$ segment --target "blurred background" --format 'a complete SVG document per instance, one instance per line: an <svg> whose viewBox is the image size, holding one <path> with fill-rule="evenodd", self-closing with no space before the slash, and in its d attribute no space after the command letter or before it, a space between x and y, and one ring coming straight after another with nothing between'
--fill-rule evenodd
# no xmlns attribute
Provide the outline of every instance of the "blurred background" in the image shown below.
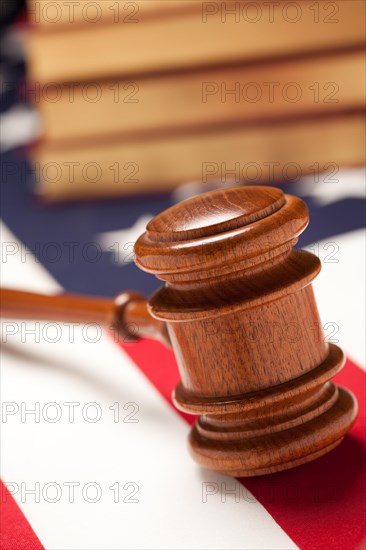
<svg viewBox="0 0 366 550"><path fill-rule="evenodd" d="M150 294L160 283L133 266L133 246L150 218L176 201L216 187L261 184L276 185L305 198L310 208L312 223L301 239L302 246L364 226L365 171L365 133L364 114L365 92L365 3L355 0L328 2L271 2L175 0L109 0L69 2L61 0L4 0L1 15L2 219L19 242L23 243L67 290L110 296L130 287Z"/></svg>

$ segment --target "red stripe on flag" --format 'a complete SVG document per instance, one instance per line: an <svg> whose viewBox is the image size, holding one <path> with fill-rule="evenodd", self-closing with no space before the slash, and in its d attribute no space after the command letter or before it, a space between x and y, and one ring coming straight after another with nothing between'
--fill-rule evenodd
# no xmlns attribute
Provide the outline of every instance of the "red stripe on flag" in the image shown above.
<svg viewBox="0 0 366 550"><path fill-rule="evenodd" d="M366 439L365 406L365 375L361 369L348 359L345 368L333 379L338 383L347 387L356 395L359 405L359 413L356 423L340 445L328 454L312 462L287 471L261 477L240 479L297 545L303 550L322 550L330 547L334 550L351 550L360 548L365 536ZM145 340L132 345L122 347L172 406L172 391L180 379L173 353L158 343ZM192 425L196 417L180 413Z"/></svg>
<svg viewBox="0 0 366 550"><path fill-rule="evenodd" d="M0 491L1 495L0 512L1 519L0 522L0 546L1 550L43 550L43 547L30 525L4 484L0 480Z"/></svg>

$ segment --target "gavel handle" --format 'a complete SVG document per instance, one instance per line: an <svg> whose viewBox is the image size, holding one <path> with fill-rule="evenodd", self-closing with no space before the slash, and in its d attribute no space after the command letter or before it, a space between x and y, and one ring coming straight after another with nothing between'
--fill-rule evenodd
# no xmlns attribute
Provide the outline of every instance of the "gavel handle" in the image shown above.
<svg viewBox="0 0 366 550"><path fill-rule="evenodd" d="M67 322L90 323L96 323L113 331L123 342L131 342L143 338L151 338L156 339L170 346L170 342L166 324L153 318L148 311L146 299L137 292L127 291L120 294L115 299L101 298L70 294L46 295L3 288L0 292L0 318L43 320L50 320Z"/></svg>

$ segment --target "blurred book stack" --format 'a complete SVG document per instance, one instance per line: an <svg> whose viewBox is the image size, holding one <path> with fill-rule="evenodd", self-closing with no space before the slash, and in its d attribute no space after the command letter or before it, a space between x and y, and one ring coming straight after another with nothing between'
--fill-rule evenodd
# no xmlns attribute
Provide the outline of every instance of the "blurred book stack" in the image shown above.
<svg viewBox="0 0 366 550"><path fill-rule="evenodd" d="M133 194L167 190L190 180L207 180L266 182L297 179L304 174L314 173L315 179L323 170L334 174L340 165L364 165L365 35L365 3L357 0L330 2L204 2L196 0L155 0L75 2L28 0L29 16L32 26L28 44L29 86L42 118L44 136L33 151L38 177L38 192L48 200Z"/></svg>

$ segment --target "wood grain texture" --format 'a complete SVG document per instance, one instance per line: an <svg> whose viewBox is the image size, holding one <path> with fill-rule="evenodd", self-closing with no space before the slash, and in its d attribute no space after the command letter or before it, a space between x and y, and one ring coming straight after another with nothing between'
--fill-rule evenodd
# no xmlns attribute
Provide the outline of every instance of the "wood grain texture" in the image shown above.
<svg viewBox="0 0 366 550"><path fill-rule="evenodd" d="M2 318L63 321L65 322L96 323L110 330L116 337L125 342L132 342L142 337L154 338L170 345L165 323L155 319L148 313L146 299L137 292L127 291L123 292L114 299L90 297L70 294L46 295L3 288L0 292L0 313Z"/></svg>
<svg viewBox="0 0 366 550"><path fill-rule="evenodd" d="M196 461L204 466L232 476L249 476L267 474L296 466L316 458L338 445L356 418L357 405L353 395L328 381L344 364L343 354L339 347L325 343L311 283L321 268L318 258L307 252L292 249L299 235L308 225L308 212L304 201L271 187L246 186L215 191L190 199L172 207L149 222L146 233L136 243L136 260L140 267L165 281L165 285L150 299L149 310L155 318L166 322L182 379L174 394L174 403L183 411L200 415L189 437L190 450Z"/></svg>
<svg viewBox="0 0 366 550"><path fill-rule="evenodd" d="M179 409L199 416L189 436L191 454L199 464L230 476L256 476L295 467L323 455L340 443L357 416L357 402L350 392L329 381L344 365L342 349L325 342L311 284L321 268L319 259L308 252L293 249L299 235L308 225L308 211L304 201L271 187L245 186L218 190L198 196L173 206L150 221L135 247L137 265L166 282L153 296L148 304L138 293L124 292L113 300L68 295L46 296L4 289L1 293L1 313L4 317L100 323L116 331L122 339L132 341L142 336L156 338L173 347L182 379L172 398Z"/></svg>

